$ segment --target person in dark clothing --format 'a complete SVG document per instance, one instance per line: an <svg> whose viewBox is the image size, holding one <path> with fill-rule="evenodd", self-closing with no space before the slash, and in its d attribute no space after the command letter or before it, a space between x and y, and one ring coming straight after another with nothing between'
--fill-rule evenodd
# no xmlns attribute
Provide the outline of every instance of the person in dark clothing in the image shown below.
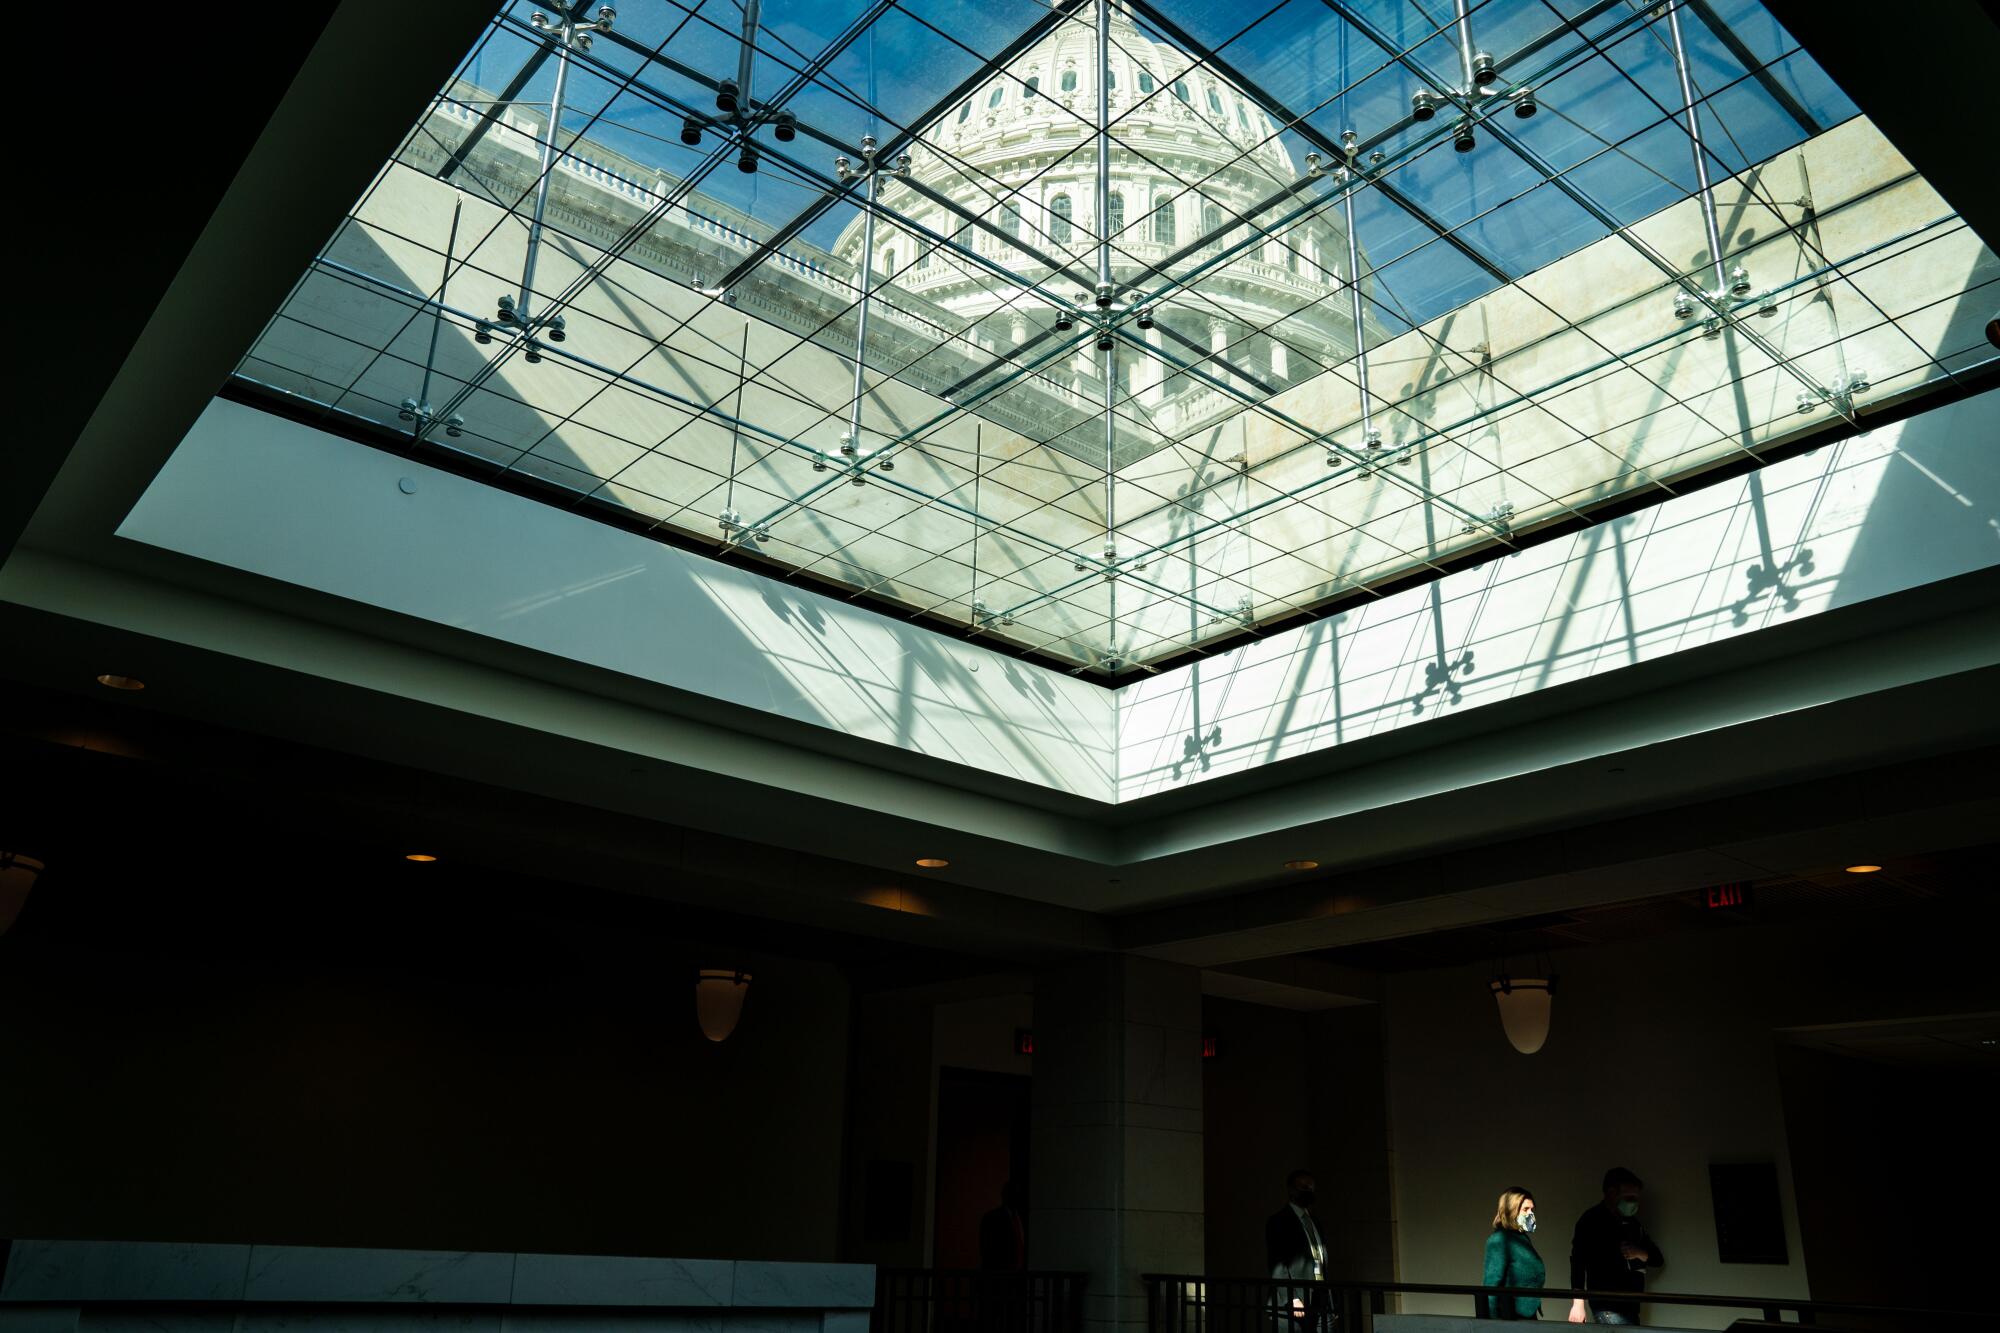
<svg viewBox="0 0 2000 1333"><path fill-rule="evenodd" d="M1534 1196L1524 1188L1514 1186L1501 1194L1486 1245L1482 1283L1489 1288L1541 1288L1546 1275L1545 1265L1529 1238L1536 1228ZM1542 1299L1538 1297L1505 1295L1482 1295L1476 1298L1478 1317L1505 1320L1538 1320Z"/></svg>
<svg viewBox="0 0 2000 1333"><path fill-rule="evenodd" d="M1637 1219L1643 1183L1634 1173L1620 1166L1604 1174L1602 1201L1585 1212L1576 1223L1572 1245L1570 1286L1578 1290L1643 1293L1647 1270L1664 1266L1664 1255ZM1638 1301L1587 1302L1575 1299L1567 1320L1577 1323L1594 1322L1603 1325L1637 1325L1640 1321Z"/></svg>
<svg viewBox="0 0 2000 1333"><path fill-rule="evenodd" d="M999 1206L982 1216L979 1233L980 1267L986 1271L1020 1271L1026 1268L1025 1222L1021 1206L1020 1189L1010 1180L1002 1186Z"/></svg>
<svg viewBox="0 0 2000 1333"><path fill-rule="evenodd" d="M1268 1272L1273 1279L1301 1284L1300 1289L1277 1292L1278 1327L1281 1333L1328 1333L1334 1320L1324 1288L1307 1288L1302 1284L1320 1282L1325 1276L1325 1250L1320 1227L1310 1210L1316 1196L1312 1173L1300 1168L1291 1172L1286 1181L1288 1203L1266 1221L1265 1234Z"/></svg>

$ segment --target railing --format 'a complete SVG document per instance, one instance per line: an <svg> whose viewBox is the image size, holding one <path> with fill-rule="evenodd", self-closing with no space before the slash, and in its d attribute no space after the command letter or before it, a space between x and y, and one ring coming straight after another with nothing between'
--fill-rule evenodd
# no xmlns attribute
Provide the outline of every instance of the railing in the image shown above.
<svg viewBox="0 0 2000 1333"><path fill-rule="evenodd" d="M1669 1307L1685 1306L1754 1311L1730 1326L1743 1332L1780 1326L1896 1333L1990 1333L2000 1330L2000 1314L1889 1307L1771 1297L1587 1291L1555 1288L1527 1289L1410 1283L1330 1281L1312 1282L1148 1274L1143 1276L1147 1297L1148 1333L1374 1333L1377 1316L1386 1315L1390 1295L1457 1296L1459 1316L1474 1317L1478 1296L1539 1296L1552 1304L1543 1322L1563 1322L1572 1299L1652 1306L1647 1316L1655 1322L1672 1322ZM1385 1319L1384 1333L1394 1326Z"/></svg>
<svg viewBox="0 0 2000 1333"><path fill-rule="evenodd" d="M879 1268L870 1333L1079 1333L1084 1274L1071 1272L951 1270Z"/></svg>

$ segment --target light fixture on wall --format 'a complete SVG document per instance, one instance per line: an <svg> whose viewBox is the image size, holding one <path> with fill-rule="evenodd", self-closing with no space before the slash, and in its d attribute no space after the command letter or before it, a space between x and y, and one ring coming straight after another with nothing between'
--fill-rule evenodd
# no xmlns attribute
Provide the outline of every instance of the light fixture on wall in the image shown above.
<svg viewBox="0 0 2000 1333"><path fill-rule="evenodd" d="M750 972L740 969L700 969L696 984L696 1010L698 1023L708 1040L719 1043L726 1040L735 1030L740 1019L747 990L752 978Z"/></svg>
<svg viewBox="0 0 2000 1333"><path fill-rule="evenodd" d="M1552 998L1557 979L1552 976L1533 978L1511 977L1504 970L1490 982L1490 988L1498 1004L1504 1032L1511 1045L1521 1054L1535 1054L1546 1042L1551 1020Z"/></svg>
<svg viewBox="0 0 2000 1333"><path fill-rule="evenodd" d="M0 935L4 935L19 915L44 866L39 860L21 853L0 851Z"/></svg>

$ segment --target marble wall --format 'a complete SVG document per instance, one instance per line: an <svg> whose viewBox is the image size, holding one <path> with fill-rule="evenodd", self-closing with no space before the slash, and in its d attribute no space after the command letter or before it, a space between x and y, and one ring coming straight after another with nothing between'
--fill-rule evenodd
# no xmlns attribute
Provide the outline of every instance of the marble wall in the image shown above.
<svg viewBox="0 0 2000 1333"><path fill-rule="evenodd" d="M1131 1333L1147 1324L1141 1274L1199 1272L1204 1261L1203 1130L1200 980L1195 969L1128 955L1095 957L1046 969L1036 977L1036 1065L1032 1098L1033 1188L1029 1266L1086 1273L1083 1314L1084 1333Z"/></svg>
<svg viewBox="0 0 2000 1333"><path fill-rule="evenodd" d="M865 1333L875 1291L872 1265L481 1252L360 1249L265 1245L31 1240L14 1241L0 1285L0 1333L457 1333Z"/></svg>

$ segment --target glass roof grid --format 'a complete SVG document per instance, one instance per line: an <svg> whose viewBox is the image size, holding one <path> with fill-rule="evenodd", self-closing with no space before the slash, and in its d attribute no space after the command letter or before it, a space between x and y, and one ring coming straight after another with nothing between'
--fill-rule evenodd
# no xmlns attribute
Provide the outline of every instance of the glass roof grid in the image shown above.
<svg viewBox="0 0 2000 1333"><path fill-rule="evenodd" d="M1258 412L1268 412L1268 402L1265 404L1250 404L1249 410L1258 410ZM1392 404L1392 406L1398 406L1399 409L1402 404Z"/></svg>
<svg viewBox="0 0 2000 1333"><path fill-rule="evenodd" d="M1538 166L1548 178L1579 204L1611 224L1612 218L1598 203L1536 158L1531 151L1489 118L1484 128L1514 154ZM1613 233L1626 240L1671 276L1672 265L1634 237L1629 230L1613 226ZM1807 391L1816 393L1825 401L1834 402L1836 397L1797 367L1787 366L1788 371ZM1709 297L1694 283L1682 282L1683 290L1691 293L1699 303L1719 313L1721 296ZM1744 338L1784 364L1769 348L1763 347L1759 334L1739 323L1738 328ZM1438 93L1447 93L1447 88L1436 76L1412 64L1412 71L1425 79ZM1852 409L1842 409L1842 414L1853 420ZM1339 0L1326 1L1344 9ZM1670 7L1667 13L1671 19L1675 11ZM1719 255L1714 257L1719 267L1721 259Z"/></svg>
<svg viewBox="0 0 2000 1333"><path fill-rule="evenodd" d="M1139 446L1156 429L1166 431L1157 437L1175 459L1188 459L1186 469L1148 472L1143 478L1123 464L1117 486L1139 501L1139 518L1128 517L1118 526L1129 537L1151 520L1158 491L1173 492L1175 476L1186 482L1200 476L1202 450L1187 448L1187 442L1208 442L1211 459L1226 439L1242 441L1243 456L1250 457L1250 439L1270 445L1275 431L1280 452L1268 459L1258 454L1258 466L1289 456L1311 454L1302 442L1307 442L1316 434L1286 411L1283 404L1299 396L1293 392L1321 378L1331 383L1343 380L1337 358L1298 355L1306 341L1300 320L1292 311L1310 311L1325 304L1326 292L1303 291L1303 296L1287 293L1292 307L1263 308L1253 317L1218 299L1213 282L1193 291L1179 304L1189 307L1186 313L1205 322L1185 341L1195 344L1183 350L1196 354L1191 370L1175 369L1141 341L1140 356L1127 358L1107 408L1099 407L1098 412L1110 411L1120 424L1120 451ZM1536 408L1521 405L1546 395L1546 388L1516 393L1514 383L1496 380L1493 387L1501 400L1518 400L1509 408L1504 402L1471 397L1461 410L1485 427L1485 434L1473 429L1466 439L1444 443L1448 436L1418 451L1411 459L1420 465L1416 475L1446 488L1446 496L1463 495L1468 487L1474 488L1477 505L1498 494L1542 497L1534 506L1552 511L1573 496L1594 497L1604 493L1621 492L1627 476L1638 478L1642 470L1636 463L1622 471L1619 469L1632 460L1622 458L1616 442L1608 447L1571 427L1555 411L1544 415ZM665 393L653 409L669 420L656 440L648 443L632 425L640 408L622 408L607 414L587 406L606 395L623 399L622 376L612 365L571 354L552 359L558 366L539 376L547 382L528 394L535 399L533 411L512 410L507 432L515 441L533 444L533 452L517 457L517 467L555 482L573 486L576 480L567 471L577 464L592 477L608 474L611 478L632 467L641 456L664 456L670 450L704 448L698 441L719 429L713 420L701 415L702 399L721 401L715 390L729 388L727 377L708 381L694 403ZM1283 563L1297 558L1275 552L1264 559L1255 554L1267 545L1268 535L1280 531L1264 520L1264 511L1240 514L1229 509L1226 524L1216 534L1190 536L1186 561L1188 581L1141 590L1141 581L1128 584L1133 591L1112 623L1128 627L1115 630L1114 637L1129 640L1118 651L1129 652L1137 625L1163 614L1179 619L1189 614L1185 604L1169 612L1146 599L1183 597L1206 588L1212 590L1240 577L1249 579L1249 597L1269 605L1311 588L1311 570L1320 567L1303 560L1299 564ZM1532 176L1512 171L1519 180L1508 182L1490 176L1484 182L1462 177L1466 188L1476 192L1464 198L1472 207L1444 205L1426 231L1457 237L1462 242L1472 237L1471 246L1457 244L1448 249L1462 258L1474 251L1492 250L1514 273L1540 267L1550 254L1561 254L1569 249L1569 242L1583 239L1589 232L1587 224L1572 221L1572 231L1560 241L1548 239L1556 230L1539 217L1515 216L1531 206L1523 201L1550 199L1559 193L1572 207L1555 210L1573 219L1577 208L1604 213L1604 205L1576 188L1553 191L1532 183ZM818 558L818 566L839 565L840 573L867 586L921 604L940 594L956 605L962 620L975 614L953 587L929 589L902 578L910 569L934 567L933 580L953 581L960 577L955 561L931 566L931 561L946 558L931 548L951 540L942 529L926 529L927 536L903 543L886 532L893 526L898 532L915 530L904 518L932 504L928 493L948 486L948 479L930 478L921 489L891 484L894 502L871 505L871 517L876 520L865 528L868 538L856 538ZM1723 396L1753 394L1759 412L1781 407L1774 392L1763 386L1775 382L1779 371L1798 371L1813 349L1799 348L1790 338L1785 347L1773 347L1750 326L1740 330L1745 345L1771 358L1769 365L1747 360L1733 366L1704 369L1703 348L1696 346L1684 328L1661 339L1641 339L1641 345L1630 352L1609 353L1610 346L1622 346L1632 341L1630 335L1606 345L1601 334L1613 328L1611 323L1602 330L1593 327L1601 312L1584 313L1580 324L1566 321L1562 333L1580 333L1608 352L1602 364L1619 366L1632 364L1635 358L1649 368L1684 362L1697 368L1691 382L1677 378L1677 384L1685 383L1686 398L1666 394L1672 401L1658 406L1650 419L1657 420L1664 407L1685 412L1690 398L1698 408ZM1775 105L1786 114L1785 99L1777 91L1766 67L1775 59L1794 59L1796 52L1778 40L1759 47L1760 55L1748 58L1708 58L1709 82L1719 68L1729 79L1728 87L1696 94L1709 121L1710 142L1706 145L1710 162L1739 165L1761 159L1763 147L1774 142L1796 142L1796 132L1772 127L1783 123L1770 110ZM691 313L672 304L661 305L643 286L621 294L619 301L593 304L580 298L575 310L585 324L605 318L641 337L652 338L657 349L671 347L677 365L699 372L698 378L710 373L701 366L734 374L735 402L741 412L744 388L756 381L756 375L745 375L746 365L728 367L716 355L725 327L703 328L697 322L707 312L719 312L720 307L708 302ZM936 433L942 439L967 421L967 412L938 400L934 387L930 404L940 409L936 418L924 418L921 407L913 417L909 409L917 407L922 393L912 393L914 383L922 383L922 366L942 356L933 346L913 350L908 343L883 336L882 330L872 328L866 360L870 382L864 412L891 414L881 419L884 429L897 430L908 446L908 456L920 459L924 447L920 442ZM1382 348L1405 328L1415 328L1420 346L1433 332L1427 326L1441 312L1438 307L1454 308L1459 303L1449 300L1451 283L1463 294L1471 290L1485 290L1483 279L1450 262L1428 265L1435 292L1420 291L1415 294L1405 291L1404 272L1416 277L1417 261L1412 259L1401 271L1392 265L1417 253L1428 259L1449 253L1420 231L1410 238L1426 248L1378 261L1372 266L1377 271L1363 290L1373 309L1401 309L1409 318L1383 317L1381 329L1365 329L1369 344ZM1942 303L1932 299L1909 310L1910 316L1922 312L1927 322L1920 331L1885 324L1887 308L1863 279L1853 290L1877 318L1865 327L1850 327L1845 341L1849 346L1882 349L1877 354L1883 363L1887 377L1906 383L1908 376L1941 377L1954 373L1938 357L1950 348L1947 340L1963 338L1953 312L1934 309ZM449 325L453 337L444 345L454 351L465 341L463 316L458 311L444 312L435 298L428 298L420 291L404 293L416 299L385 302L384 309L395 313L404 323L396 333L370 330L359 338L350 338L357 345L367 345L374 356L383 360L388 379L397 379L415 370L441 374L440 384L452 382L446 367L435 363L435 356L417 366L411 331L430 313L429 323L440 328ZM987 335L985 341L995 355L991 364L1004 367L1008 377L1000 392L1027 393L1036 384L1046 385L1080 351L1080 339L1069 340L1070 345L1051 349L1051 355L1038 357L1024 372L1015 365L1025 355L1012 350L1021 335L1011 327L1015 312L1010 307L1032 307L1036 302L1023 296L1022 274L1005 288L1008 294L994 308L979 312L973 321L963 326L968 332L975 328L1001 329L1004 321L1008 337ZM1071 493L1042 500L1037 508L1025 512L1062 511L1061 545L1074 549L1076 535L1089 538L1094 523L1097 536L1103 535L1100 498L1086 478ZM1461 395L1455 380L1440 386L1418 386L1413 383L1396 403L1382 406L1386 419L1396 419L1395 407L1401 406L1405 417L1422 418L1417 424L1423 429L1443 415L1457 415L1450 406ZM1416 531L1409 526L1421 521L1427 532L1438 525L1434 510L1438 501L1422 498L1427 486L1418 486L1408 503L1393 503L1375 520L1363 519L1377 532L1392 536ZM875 270L882 277L874 299L880 302L884 320L915 320L911 327L936 328L935 321L929 321L928 307L906 305L900 277L911 264ZM1151 164L1152 171L1171 185L1169 196L1187 201L1214 198L1212 181L1214 173L1201 177L1202 184L1194 186L1182 164L1159 159L1148 151L1139 151L1130 155ZM1148 397L1155 380L1172 380L1179 387L1197 387L1210 400L1197 419L1164 411L1157 398ZM1409 172L1396 183L1419 196L1423 205L1442 198L1423 173L1451 159L1414 157L1411 163L1398 164ZM271 351L300 368L290 374L307 378L296 382L311 388L310 377L315 365L311 348L288 344L274 335L268 342ZM1392 496L1384 490L1385 478L1374 468L1356 479L1358 483L1337 488L1350 495L1365 497L1371 509ZM387 380L370 379L355 396L355 406L363 412L385 417ZM776 348L766 367L777 366L765 374L766 383L782 385L786 366L777 366L784 359L805 356L812 337ZM1215 206L1230 219L1219 228L1217 249L1225 248L1226 241L1239 226L1246 237L1263 229L1243 219L1229 205L1234 199L1221 199ZM1525 33L1535 29L1540 20L1531 21L1496 4L1481 34L1500 30L1504 23ZM753 466L766 470L763 459L777 459L802 469L807 462L790 442L767 443ZM1089 632L1095 597L1079 596L1075 591L1067 599L1079 608L1070 617L1071 633ZM803 490L786 499L782 492L769 498L782 506L805 505L812 522L823 522L816 506L814 490ZM1742 112L1721 101L1721 93L1752 86L1760 90L1757 97L1770 96L1768 107L1763 100L1744 100ZM1294 227L1281 220L1275 253L1305 249ZM1218 131L1204 116L1208 134L1222 143L1225 155L1242 151L1226 120ZM830 331L830 339L823 342L824 350L838 353L840 308L830 314L821 310L822 327ZM1030 239L1052 240L1042 217L1025 210L1021 225ZM578 246L573 232L567 239L554 232L547 239L569 247L578 263L588 273L588 243ZM1319 509L1312 488L1301 494L1286 492L1275 506L1304 506L1309 512ZM1433 338L1433 358L1463 359L1464 352L1449 346L1443 333ZM519 208L496 210L492 226L522 228ZM777 418L766 415L763 421L784 420L784 431L797 432L805 420L791 408L781 410ZM1688 282L1698 274L1672 274L1669 266L1661 265L1662 272L1654 282L1669 287ZM1269 568L1268 578L1280 578L1286 586L1259 591L1251 569ZM1497 127L1489 127L1519 160L1533 165L1532 148L1524 152ZM483 403L494 398L477 384L455 385L469 400L475 396ZM1496 532L1475 525L1460 535L1475 542L1490 541ZM1743 192L1754 197L1770 191L1756 177L1742 182ZM1021 197L1018 176L1009 177L1000 198ZM605 285L615 286L623 271L612 271L623 255L614 255L604 269L611 274ZM1603 454L1607 466L1594 475L1588 461L1591 449ZM1018 274L1024 259L1002 256L1009 277ZM1656 450L1647 484L1658 484L1663 479ZM1677 126L1665 126L1691 154L1694 145ZM1315 544L1308 534L1296 549L1321 554L1323 543ZM1548 254L1538 254L1520 244L1525 237L1541 241ZM962 256L947 257L953 267L969 275L973 269ZM1271 360L1270 373L1275 377L1261 382L1257 378L1264 361L1253 360L1259 356ZM594 330L593 340L616 341L609 326ZM1006 69L982 69L981 78L1013 75ZM489 182L470 178L472 184L505 199ZM1201 337L1211 317L1218 335L1212 341ZM1726 57L1738 50L1719 35L1716 38ZM1633 33L1657 48L1661 45L1657 34ZM1432 532L1421 541L1427 551L1442 539ZM1136 231L1135 209L1128 210L1126 233ZM1323 216L1333 198L1315 201L1315 208ZM1063 557L1052 553L1042 562L1050 566L1059 565ZM1142 263L1150 252L1124 256L1129 262ZM1573 162L1545 175L1566 175L1576 164ZM1355 569L1351 557L1342 557L1340 563L1350 574ZM780 162L772 175L774 179L792 169ZM432 249L440 270L450 259ZM1620 235L1637 249L1645 249L1645 242ZM1592 7L1592 15L1612 12L1605 4ZM663 321L672 327L666 338L657 337ZM966 405L976 410L984 406L990 395ZM1192 625L1185 630L1191 641L1202 636ZM1205 97L1206 87L1199 78L1190 81L1202 90L1196 97ZM1292 372L1291 361L1310 378L1300 379ZM1788 293L1781 298L1788 307L1800 300ZM815 173L808 171L798 179L812 185ZM567 294L579 290L574 282L558 289ZM1246 498L1255 488L1247 478L1242 489ZM1134 241L1120 250L1142 249L1145 243ZM1552 385L1561 385L1574 377L1560 374ZM297 320L273 328L304 328ZM1446 547L1463 545L1454 538L1442 538ZM469 254L460 269L476 269ZM555 392L556 384L573 384L576 388ZM1087 422L1079 423L1079 434L1090 435ZM597 284L597 275L583 278L585 286ZM829 419L822 396L818 415ZM1359 529L1349 528L1351 542L1360 538ZM1378 257L1387 253L1378 245L1369 248ZM1742 420L1742 411L1718 413ZM1572 479L1580 484L1577 490L1564 490ZM1265 244L1273 238L1260 236L1252 244ZM607 478L604 484L605 494L616 484ZM1113 137L1121 152L1132 145L1119 143L1119 137ZM1244 32L1269 17L1253 19ZM786 325L785 336L793 336L799 331ZM760 399L758 409L768 414L769 406ZM1865 273L1869 266L1854 265L1857 274ZM1810 247L1798 243L1796 250L1803 255ZM1811 98L1793 98L1803 108ZM1423 146L1435 152L1435 137ZM1070 222L1072 237L1079 228L1075 219ZM1648 77L1643 65L1637 65L1641 78ZM1086 364L1095 358L1078 357L1078 364ZM827 503L838 505L839 496L828 497ZM1676 197L1686 198L1685 189L1676 189ZM413 280L409 285L421 289L426 284ZM1887 350L1891 345L1904 349L1899 354ZM308 288L302 279L298 293L303 294ZM263 368L246 361L246 370ZM1771 428L1785 430L1785 423L1778 422ZM1034 334L1038 340L1046 335L1038 328ZM726 471L736 475L738 468L733 464ZM1618 223L1614 220L1604 223L1616 230ZM421 247L422 237L408 237ZM1467 475L1466 467L1483 469ZM1827 254L1818 252L1824 268ZM1556 122L1545 117L1537 125ZM1121 513L1130 514L1129 506L1121 506ZM1190 61L1189 68L1196 68L1200 60ZM950 337L936 339L941 347ZM1637 444L1641 436L1634 435L1630 443ZM1329 0L1330 9L1343 9ZM1492 452L1491 459L1482 459L1483 453ZM1045 269L1055 265L1039 260ZM373 293L375 299L382 300L382 292ZM1066 262L1068 252L1055 262ZM555 424L549 424L549 416L555 414ZM1023 533L1035 542L1035 533ZM739 334L750 326L738 325ZM563 162L570 152L556 157ZM644 393L634 403L644 403ZM1717 431L1721 443L1729 442ZM1088 455L1088 444L1079 447ZM573 117L564 116L565 127ZM1260 473L1256 486L1264 484ZM1775 205L1770 210L1782 217ZM1754 427L1761 435L1762 423ZM626 127L624 133L639 133ZM1232 632L1228 626L1217 632ZM1057 529L1048 529L1049 534L1057 534Z"/></svg>
<svg viewBox="0 0 2000 1333"><path fill-rule="evenodd" d="M1400 162L1394 166L1376 169L1371 178L1379 184L1387 197L1402 205L1404 211L1414 213L1413 223L1420 223L1433 234L1451 235L1450 229L1443 227L1436 219L1427 219L1410 199L1381 178L1407 164ZM1504 280L1504 275L1492 262L1465 245L1462 240L1454 240L1453 244L1465 254L1489 270L1497 280ZM1420 152L1424 147L1433 147L1442 141L1443 133L1442 130L1417 146ZM1378 233L1371 247L1376 257L1377 268L1387 262L1382 259ZM1593 6L1592 14L1603 12L1609 6ZM1289 115L1273 108L1273 113L1285 120ZM1332 143L1320 138L1321 145L1331 151ZM1629 16L1620 23L1630 22L1634 16ZM1243 82L1241 75L1235 75L1238 81ZM1266 96L1263 100L1268 103L1270 99ZM1337 158L1339 154L1335 152L1331 155Z"/></svg>
<svg viewBox="0 0 2000 1333"><path fill-rule="evenodd" d="M1261 106L1292 130L1306 134L1309 140L1326 151L1330 160L1335 160L1340 156L1329 140L1323 137L1315 137L1304 125L1301 119L1283 111L1278 103L1266 93L1260 91L1241 74L1225 65L1215 53L1207 53L1203 62L1218 69L1221 77L1232 86L1249 90ZM1164 25L1169 32L1178 32L1141 0L1139 8L1155 21ZM1429 142L1434 143L1440 141L1440 136L1434 134ZM1601 6L1592 12L1600 12L1609 6Z"/></svg>
<svg viewBox="0 0 2000 1333"><path fill-rule="evenodd" d="M1244 567L1290 553L1290 548L1261 533L1248 515L1264 511L1286 512L1281 493L1246 473L1230 467L1213 476L1199 474L1170 501L1130 522L1121 524L1121 535L1145 542L1140 551L1151 569L1169 560L1217 577L1232 576L1228 565ZM1212 516L1206 512L1212 499L1220 512ZM1232 509L1224 493L1238 492Z"/></svg>
<svg viewBox="0 0 2000 1333"><path fill-rule="evenodd" d="M906 125L882 114L881 109L842 88L848 103L866 112L871 124L894 131L878 147L878 160L892 160L897 153L924 143L919 126L939 124L949 108L987 82L1009 54L1024 49L1044 33L1069 20L1059 12L1042 10L1004 50L971 71L955 89L939 90L930 109L910 115ZM824 203L808 207L778 230L777 239L783 242L810 231L837 196L831 193ZM834 150L858 153L858 147L826 136L812 126L810 115L801 117L799 129ZM768 257L764 252L754 253L724 277L722 285L729 286L745 277ZM948 42L957 41L952 35L930 26L939 37ZM951 158L933 143L926 146L943 158ZM803 91L829 86L813 81ZM852 196L856 191L852 187L836 193Z"/></svg>

